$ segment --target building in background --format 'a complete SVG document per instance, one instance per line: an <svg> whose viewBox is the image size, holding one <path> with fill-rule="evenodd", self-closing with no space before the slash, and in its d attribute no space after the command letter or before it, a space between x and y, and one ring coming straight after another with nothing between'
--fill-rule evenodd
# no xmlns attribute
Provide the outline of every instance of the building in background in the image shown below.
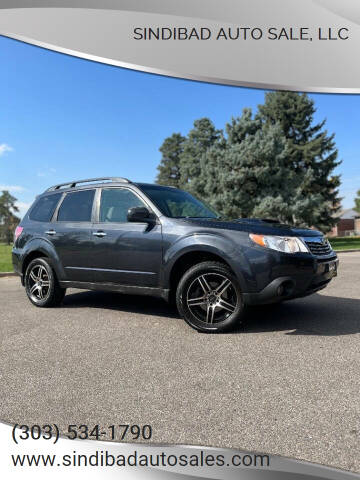
<svg viewBox="0 0 360 480"><path fill-rule="evenodd" d="M360 235L360 214L353 209L346 209L341 211L339 215L339 220L337 224L331 231L328 236L334 237L339 236Z"/></svg>

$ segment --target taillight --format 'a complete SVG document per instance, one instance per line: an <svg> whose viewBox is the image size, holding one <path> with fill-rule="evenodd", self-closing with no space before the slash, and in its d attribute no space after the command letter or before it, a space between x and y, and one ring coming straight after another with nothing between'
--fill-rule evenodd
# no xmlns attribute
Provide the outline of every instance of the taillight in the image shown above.
<svg viewBox="0 0 360 480"><path fill-rule="evenodd" d="M15 243L23 231L23 227L19 226L17 226L15 230L14 237L14 243Z"/></svg>

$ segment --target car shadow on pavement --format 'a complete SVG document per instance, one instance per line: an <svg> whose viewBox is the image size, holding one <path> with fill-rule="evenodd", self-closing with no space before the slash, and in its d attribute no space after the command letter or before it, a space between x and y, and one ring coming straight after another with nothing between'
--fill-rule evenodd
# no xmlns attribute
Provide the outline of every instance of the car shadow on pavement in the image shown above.
<svg viewBox="0 0 360 480"><path fill-rule="evenodd" d="M349 335L360 332L360 299L344 298L315 294L310 297L277 304L249 308L245 314L243 323L234 331L227 333L227 335L267 332L277 332L284 331L288 335L322 335L326 336ZM180 318L175 308L159 298L130 295L123 295L119 293L82 291L66 295L63 307L68 308L97 308L114 310L175 319Z"/></svg>
<svg viewBox="0 0 360 480"><path fill-rule="evenodd" d="M278 331L287 331L286 334L291 335L311 335L330 336L347 335L360 333L360 299L342 298L323 295L315 294L305 299L299 299L278 304L254 307L248 309L244 323L239 327L238 331L245 333L252 333Z"/></svg>
<svg viewBox="0 0 360 480"><path fill-rule="evenodd" d="M127 312L143 314L163 317L180 318L176 309L161 299L148 296L128 295L115 292L95 291L80 291L82 292L69 293L64 297L63 307L68 308L81 308L83 307L116 310L120 312Z"/></svg>
<svg viewBox="0 0 360 480"><path fill-rule="evenodd" d="M290 335L311 335L330 336L347 335L360 333L360 299L341 298L325 295L315 294L305 299L299 299L277 304L247 308L242 324L234 331L230 331L226 335L283 331ZM121 312L128 312L176 319L180 318L175 308L160 299L142 296L126 295L111 292L89 291L70 293L64 298L63 308L94 308L115 310Z"/></svg>

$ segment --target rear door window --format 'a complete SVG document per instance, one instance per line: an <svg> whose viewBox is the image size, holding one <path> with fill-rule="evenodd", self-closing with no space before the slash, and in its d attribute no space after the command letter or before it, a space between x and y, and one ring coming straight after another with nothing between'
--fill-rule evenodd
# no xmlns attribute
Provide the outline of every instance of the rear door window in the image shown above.
<svg viewBox="0 0 360 480"><path fill-rule="evenodd" d="M95 190L84 190L75 192L67 193L59 209L57 221L79 222L90 222L91 220L92 210Z"/></svg>
<svg viewBox="0 0 360 480"><path fill-rule="evenodd" d="M43 196L36 202L34 206L31 210L29 216L31 220L43 222L49 222L53 215L57 205L63 193L57 193L55 194Z"/></svg>

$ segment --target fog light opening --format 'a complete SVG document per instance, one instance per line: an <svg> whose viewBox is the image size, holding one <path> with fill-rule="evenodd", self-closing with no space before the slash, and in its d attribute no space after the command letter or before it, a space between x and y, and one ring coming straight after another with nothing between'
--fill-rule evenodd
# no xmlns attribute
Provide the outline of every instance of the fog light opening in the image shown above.
<svg viewBox="0 0 360 480"><path fill-rule="evenodd" d="M289 280L282 282L277 289L277 293L279 297L287 297L292 295L294 290L294 286L295 286L294 282L290 280Z"/></svg>

